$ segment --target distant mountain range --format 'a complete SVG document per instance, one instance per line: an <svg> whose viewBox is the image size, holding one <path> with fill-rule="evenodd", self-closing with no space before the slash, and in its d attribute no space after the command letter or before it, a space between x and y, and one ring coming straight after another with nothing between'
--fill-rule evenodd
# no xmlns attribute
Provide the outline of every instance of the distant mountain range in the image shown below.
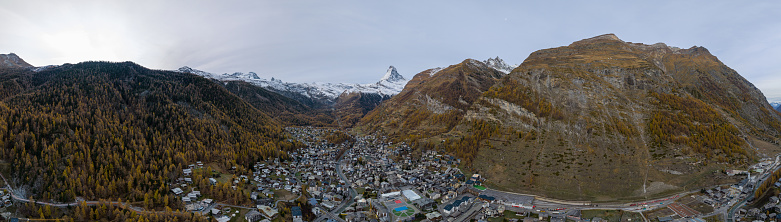
<svg viewBox="0 0 781 222"><path fill-rule="evenodd" d="M781 102L770 102L770 105L775 109L779 111L781 111Z"/></svg>
<svg viewBox="0 0 781 222"><path fill-rule="evenodd" d="M384 75L378 82L366 84L346 83L322 83L318 82L308 83L301 83L285 82L275 78L267 79L259 77L256 73L252 72L245 73L239 72L232 73L216 74L199 70L184 66L176 71L190 73L221 81L243 81L268 89L297 100L303 103L316 107L323 105L332 106L336 103L338 98L343 94L350 94L354 93L367 94L374 94L383 98L388 98L401 92L408 81L400 74L394 66L390 66L386 71ZM483 62L486 66L497 70L504 73L508 73L518 65L510 66L498 57L488 59Z"/></svg>
<svg viewBox="0 0 781 222"><path fill-rule="evenodd" d="M273 78L269 79L261 78L255 72L244 73L238 72L230 74L216 74L194 69L186 66L177 70L180 72L192 73L209 78L224 81L242 81L271 90L295 99L299 100L303 103L317 107L321 105L333 106L339 96L344 93L359 93L376 94L380 96L392 96L399 93L403 88L407 81L403 76L399 74L395 67L390 66L383 77L378 82L367 84L341 83L292 83Z"/></svg>

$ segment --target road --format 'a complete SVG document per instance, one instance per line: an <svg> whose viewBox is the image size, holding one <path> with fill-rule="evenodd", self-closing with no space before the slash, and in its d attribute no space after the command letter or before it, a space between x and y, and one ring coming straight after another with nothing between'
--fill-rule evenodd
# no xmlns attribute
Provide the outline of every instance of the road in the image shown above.
<svg viewBox="0 0 781 222"><path fill-rule="evenodd" d="M586 210L596 209L603 210L622 210L642 213L642 212L664 207L672 203L678 198L685 196L696 191L690 191L664 198L653 200L645 201L634 206L629 205L633 203L615 204L583 205L571 204L571 205L559 203L547 202L539 200L535 201L537 206L541 208L558 208L563 207L571 209ZM344 181L346 186L349 190L350 198L346 198L340 205L330 212L326 212L315 220L317 222L325 220L329 218L339 221L344 221L338 216L344 209L353 204L357 193L352 187L351 183L344 174L342 169L343 157L343 153L338 159L336 168L338 176ZM711 216L721 214L725 216L727 222L734 222L735 212L746 203L746 199L735 199L728 204L707 215L701 217ZM108 201L83 201L88 206L94 206L102 204L109 204L138 213L150 214L155 213L171 213L163 211L151 211L136 207L124 202ZM779 154L772 166L759 177L754 187L758 187L758 184L762 184L769 176L781 166L778 160ZM26 198L18 196L7 180L1 173L0 175L12 197L16 201L28 203L33 201ZM35 204L46 205L56 207L69 207L78 206L82 202L58 203L54 203L42 201L34 201ZM238 206L221 203L217 203L209 206L200 212L202 213L215 206L228 206L236 208L249 209L255 209L250 207ZM536 195L522 194L515 193L496 190L490 190L494 192L499 192L510 195L514 195L531 196L536 197ZM642 209L641 205L651 205L651 208ZM278 200L275 205L279 202Z"/></svg>
<svg viewBox="0 0 781 222"><path fill-rule="evenodd" d="M343 212L345 208L353 204L354 200L357 195L357 191L354 190L351 183L343 173L341 167L343 160L344 154L348 151L344 151L337 161L336 167L337 173L341 180L345 181L345 185L349 190L350 198L346 198L340 205L330 212L328 212L313 221L318 222L323 221L329 218L334 219L338 221L344 222L345 221L338 216L341 212Z"/></svg>
<svg viewBox="0 0 781 222"><path fill-rule="evenodd" d="M145 214L168 213L174 213L176 212L158 211L152 211L146 210L140 207L136 207L129 204L125 202L109 201L82 201L88 206L106 205L105 204L116 206L123 209L132 211L136 213ZM17 196L11 186L11 185L0 172L0 178L5 182L7 189L11 195L11 198L15 200L15 201L28 203L33 201L23 197ZM35 204L44 205L61 208L66 207L71 207L80 205L82 202L59 203L55 203L42 201L34 201Z"/></svg>
<svg viewBox="0 0 781 222"><path fill-rule="evenodd" d="M275 201L273 207L275 208L279 208L277 207L279 202L291 202L296 200L300 198L303 194L303 192L299 194L296 198L289 200L279 200Z"/></svg>
<svg viewBox="0 0 781 222"><path fill-rule="evenodd" d="M781 164L779 164L779 157L781 157L781 153L775 157L775 160L773 164L770 168L770 169L763 173L759 180L754 184L753 188L756 189L760 185L774 172L780 168L781 168ZM739 209L746 203L747 199L743 198L745 199L740 199L737 204L730 207L726 213L725 217L727 222L734 222L735 212ZM754 191L753 189L752 192ZM755 197L758 198L760 197Z"/></svg>
<svg viewBox="0 0 781 222"><path fill-rule="evenodd" d="M734 220L734 214L736 210L741 208L746 202L745 198L744 200L741 201L736 205L728 210L726 221L729 222L735 221Z"/></svg>

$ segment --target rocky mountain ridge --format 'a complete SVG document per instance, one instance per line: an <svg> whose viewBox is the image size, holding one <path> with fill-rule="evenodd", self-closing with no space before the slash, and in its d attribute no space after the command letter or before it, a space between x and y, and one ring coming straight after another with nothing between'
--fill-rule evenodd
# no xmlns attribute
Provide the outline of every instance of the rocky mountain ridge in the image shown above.
<svg viewBox="0 0 781 222"><path fill-rule="evenodd" d="M11 53L7 54L0 54L0 68L29 68L33 67L33 66L26 62L14 53Z"/></svg>
<svg viewBox="0 0 781 222"><path fill-rule="evenodd" d="M460 91L455 102L448 102L429 93L452 88L451 84L415 84L438 76L447 69L432 70L416 75L400 94L368 113L357 126L363 130L381 130L389 132L397 138L425 148L445 150L458 156L470 163L465 167L486 177L493 187L520 192L529 192L563 199L598 200L659 195L687 186L703 186L722 183L730 179L703 175L711 173L714 167L744 166L752 161L781 152L778 145L781 134L781 118L757 88L724 64L703 47L679 48L660 43L650 45L623 41L612 33L574 42L570 45L533 52L520 66L494 80L490 87L483 90ZM458 122L443 128L444 123L454 120ZM462 103L459 98L473 98ZM467 60L459 65L475 63Z"/></svg>

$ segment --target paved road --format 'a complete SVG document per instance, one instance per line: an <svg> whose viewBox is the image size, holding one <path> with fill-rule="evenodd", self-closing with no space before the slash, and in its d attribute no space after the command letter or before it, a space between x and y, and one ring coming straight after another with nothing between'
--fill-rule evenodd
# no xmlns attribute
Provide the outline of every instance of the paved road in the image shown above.
<svg viewBox="0 0 781 222"><path fill-rule="evenodd" d="M728 210L726 221L729 222L735 221L734 220L734 214L736 210L741 208L746 202L745 198L744 200L741 201L736 205Z"/></svg>
<svg viewBox="0 0 781 222"><path fill-rule="evenodd" d="M82 201L88 206L93 206L105 204L113 205L118 207L138 213L144 214L165 213L172 213L174 212L158 211L152 211L146 210L140 207L136 207L129 204L125 202L107 201ZM16 201L28 203L33 201L26 198L17 196L14 192L10 184L1 173L0 176L7 186L7 189L11 195L12 199ZM34 201L35 204L52 206L55 207L67 207L78 206L83 202L58 203L54 203L42 201Z"/></svg>
<svg viewBox="0 0 781 222"><path fill-rule="evenodd" d="M329 218L334 219L338 221L344 222L345 221L338 216L341 212L343 212L345 208L353 204L354 200L357 195L357 191L352 188L351 183L346 177L343 173L341 166L343 160L344 154L348 151L344 151L339 158L336 165L337 173L341 180L345 181L345 185L349 188L350 198L344 201L340 205L330 212L325 213L327 214L322 215L313 221L318 222L323 221Z"/></svg>
<svg viewBox="0 0 781 222"><path fill-rule="evenodd" d="M300 198L303 194L303 192L301 192L296 198L289 200L279 200L275 201L273 207L277 208L279 202L292 202Z"/></svg>

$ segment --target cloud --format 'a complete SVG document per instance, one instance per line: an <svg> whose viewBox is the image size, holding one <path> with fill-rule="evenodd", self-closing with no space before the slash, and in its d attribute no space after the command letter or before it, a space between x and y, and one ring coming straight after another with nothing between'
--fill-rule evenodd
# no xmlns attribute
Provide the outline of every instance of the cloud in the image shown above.
<svg viewBox="0 0 781 222"><path fill-rule="evenodd" d="M777 1L729 2L694 1L657 3L613 1L565 2L530 2L508 1L475 2L467 1L395 1L389 2L355 1L70 1L42 2L32 1L3 1L0 5L0 51L15 52L34 65L58 64L86 60L134 61L151 68L174 69L185 65L213 72L254 71L267 78L274 77L297 82L324 81L369 83L380 79L388 65L394 65L407 77L429 68L454 64L467 58L482 59L499 56L511 63L520 63L533 51L565 45L578 40L606 33L614 33L626 41L648 43L664 42L672 46L687 48L694 45L705 46L726 64L736 70L767 94L781 97L777 76L781 71L781 47L777 43L781 38L781 20L776 18L781 3Z"/></svg>

